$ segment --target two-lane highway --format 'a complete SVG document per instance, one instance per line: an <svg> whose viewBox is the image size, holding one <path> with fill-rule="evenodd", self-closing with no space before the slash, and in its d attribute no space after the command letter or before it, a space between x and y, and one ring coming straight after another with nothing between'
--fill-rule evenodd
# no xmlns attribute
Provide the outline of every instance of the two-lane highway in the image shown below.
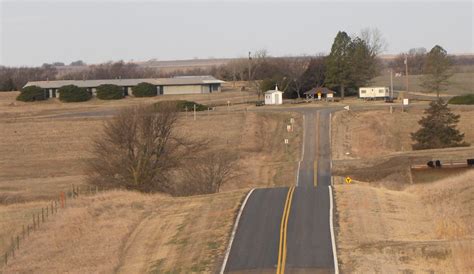
<svg viewBox="0 0 474 274"><path fill-rule="evenodd" d="M304 122L303 153L298 172L296 188L257 189L250 196L242 212L242 217L237 225L237 231L231 245L228 260L224 262L223 270L228 273L329 273L334 273L334 263L333 244L331 240L330 219L330 184L331 180L330 161L330 110L320 110L303 108Z"/></svg>

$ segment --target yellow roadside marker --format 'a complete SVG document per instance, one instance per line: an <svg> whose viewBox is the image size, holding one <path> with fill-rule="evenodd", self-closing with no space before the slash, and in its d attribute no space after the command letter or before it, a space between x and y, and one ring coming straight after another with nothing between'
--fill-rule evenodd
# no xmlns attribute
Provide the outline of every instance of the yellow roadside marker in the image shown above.
<svg viewBox="0 0 474 274"><path fill-rule="evenodd" d="M352 180L348 175L345 179L346 184L350 184L352 181Z"/></svg>
<svg viewBox="0 0 474 274"><path fill-rule="evenodd" d="M292 201L293 194L295 189L295 187L294 186L289 188L286 199L283 213L281 223L280 232L279 253L278 257L277 274L282 274L285 272L286 256L286 252L287 248L286 244L287 234L287 230L288 220L290 212Z"/></svg>

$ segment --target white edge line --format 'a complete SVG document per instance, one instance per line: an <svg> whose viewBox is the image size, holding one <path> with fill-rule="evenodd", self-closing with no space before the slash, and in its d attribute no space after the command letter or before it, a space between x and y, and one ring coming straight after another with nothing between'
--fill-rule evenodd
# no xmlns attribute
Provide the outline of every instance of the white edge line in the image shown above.
<svg viewBox="0 0 474 274"><path fill-rule="evenodd" d="M304 152L305 134L305 114L303 114L303 118L302 129L303 127L302 134L302 141L301 154L301 158L299 162L298 163L298 168L296 174L296 186L300 185L299 184L299 179L300 165L303 160L304 156Z"/></svg>
<svg viewBox="0 0 474 274"><path fill-rule="evenodd" d="M299 177L300 167L301 161L299 161L298 164L298 166L296 174L296 186L300 185L299 184Z"/></svg>
<svg viewBox="0 0 474 274"><path fill-rule="evenodd" d="M220 272L220 274L223 274L225 270L228 259L233 242L238 226L243 210L250 196L255 189L256 188L252 188L248 193L241 206L235 222L231 236L228 247L227 248L223 263Z"/></svg>
<svg viewBox="0 0 474 274"><path fill-rule="evenodd" d="M330 112L329 115L329 137L330 153L330 169L332 170L333 163L332 162L332 112ZM331 173L331 177L332 179L332 175Z"/></svg>
<svg viewBox="0 0 474 274"><path fill-rule="evenodd" d="M337 257L337 253L335 239L334 231L333 218L333 199L332 190L331 186L327 186L329 187L330 205L330 227L332 246L333 254L334 268L335 274L337 274L339 273Z"/></svg>
<svg viewBox="0 0 474 274"><path fill-rule="evenodd" d="M303 161L304 155L304 151L305 135L305 114L303 114L303 131L302 129L303 137L302 146L301 153L301 157L300 161Z"/></svg>

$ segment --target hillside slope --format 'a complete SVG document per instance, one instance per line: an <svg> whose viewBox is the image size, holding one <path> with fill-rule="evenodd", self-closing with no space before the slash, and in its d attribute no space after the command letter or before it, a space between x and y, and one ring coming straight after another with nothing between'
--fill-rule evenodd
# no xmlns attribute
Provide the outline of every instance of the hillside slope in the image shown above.
<svg viewBox="0 0 474 274"><path fill-rule="evenodd" d="M350 185L335 185L335 194L338 224L337 233L337 243L339 260L341 265L341 270L345 272L367 273L371 272L388 273L450 272L457 273L469 273L474 267L474 185L472 181L474 170L458 176L429 183L411 185L400 191L377 187L372 184L361 182L356 182Z"/></svg>
<svg viewBox="0 0 474 274"><path fill-rule="evenodd" d="M69 207L43 225L38 232L33 233L22 246L16 257L4 269L5 273L31 272L40 273L113 273L141 273L145 272L158 273L168 272L175 273L204 272L209 273L215 271L227 244L236 213L246 191L238 191L184 198L173 198L162 195L149 195L131 192L113 191L94 196L77 198Z"/></svg>

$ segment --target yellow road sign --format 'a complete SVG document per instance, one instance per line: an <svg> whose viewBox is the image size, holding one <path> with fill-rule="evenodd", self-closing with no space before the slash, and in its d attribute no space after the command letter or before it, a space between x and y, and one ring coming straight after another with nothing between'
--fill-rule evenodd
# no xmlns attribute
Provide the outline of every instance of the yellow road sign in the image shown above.
<svg viewBox="0 0 474 274"><path fill-rule="evenodd" d="M351 178L347 176L345 179L345 181L348 185L349 184L353 181L352 180Z"/></svg>

